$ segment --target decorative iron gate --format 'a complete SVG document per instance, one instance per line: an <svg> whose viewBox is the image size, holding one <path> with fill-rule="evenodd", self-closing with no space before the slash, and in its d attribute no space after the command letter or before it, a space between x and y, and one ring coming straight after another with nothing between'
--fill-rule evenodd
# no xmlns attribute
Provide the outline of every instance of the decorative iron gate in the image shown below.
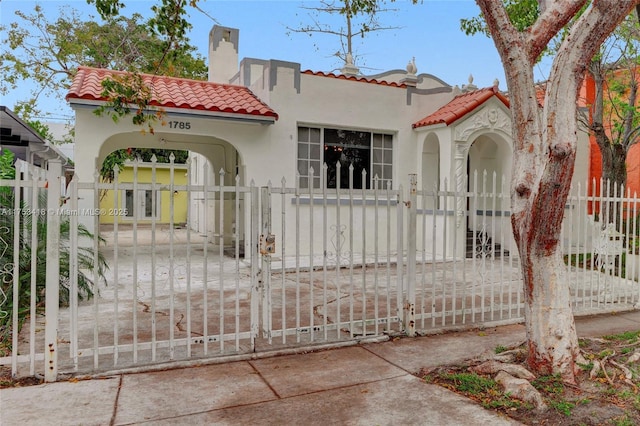
<svg viewBox="0 0 640 426"><path fill-rule="evenodd" d="M382 339L391 334L414 335L457 328L522 321L522 288L518 261L509 228L508 196L478 182L469 192L449 191L446 181L441 189L419 190L414 176L410 176L408 190L381 188L376 179L372 189L353 188L353 179L344 187L302 188L282 180L279 186L241 185L239 179L221 172L199 184L191 183L189 166L131 163L128 178L116 173L113 183L83 183L72 180L63 196L60 168L52 163L45 181L41 176L19 176L13 181L0 181L0 188L15 196L16 210L28 209L36 215L4 215L0 233L1 275L0 314L12 318L2 335L11 336L11 353L0 357L0 365L10 366L13 375L43 374L48 382L56 379L59 373L83 374L132 368L141 369L168 362L250 357L259 352ZM622 252L607 255L616 257L600 270L582 260L600 255L598 241L605 237L596 224L587 221L589 206L606 200L581 195L580 188L570 199L563 229L562 249L568 260L566 272L576 312L591 313L631 309L640 302L640 286L619 268ZM21 269L24 262L31 265L46 262L46 271L27 276ZM615 238L632 242L635 223ZM47 224L45 236L30 231L37 220ZM624 202L634 213L629 220L635 220L638 200L625 198ZM27 286L35 286L23 301L17 295ZM138 199L145 214L129 211ZM179 184L175 174L185 172L187 180ZM46 248L46 259L40 258L36 247ZM45 208L38 199L47 194Z"/></svg>

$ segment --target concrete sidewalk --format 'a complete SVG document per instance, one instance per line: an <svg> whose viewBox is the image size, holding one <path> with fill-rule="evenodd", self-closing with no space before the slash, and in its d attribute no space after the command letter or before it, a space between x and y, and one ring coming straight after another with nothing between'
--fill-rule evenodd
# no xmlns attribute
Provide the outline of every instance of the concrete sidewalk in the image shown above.
<svg viewBox="0 0 640 426"><path fill-rule="evenodd" d="M48 384L0 390L0 425L125 425L129 424L320 425L336 424L361 425L510 425L518 423L485 410L473 402L437 386L427 384L411 374L422 368L455 363L494 350L497 345L507 346L525 341L523 325L511 325L477 331L458 332L412 339L407 338L390 341L294 355L137 374L125 374L107 378ZM640 311L578 318L576 322L579 336L599 336L640 329Z"/></svg>

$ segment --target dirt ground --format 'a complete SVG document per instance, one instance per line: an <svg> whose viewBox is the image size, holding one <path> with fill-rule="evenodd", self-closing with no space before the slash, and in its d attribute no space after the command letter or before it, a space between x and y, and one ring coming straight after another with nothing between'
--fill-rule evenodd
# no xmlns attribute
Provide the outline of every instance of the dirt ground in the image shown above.
<svg viewBox="0 0 640 426"><path fill-rule="evenodd" d="M577 386L566 385L556 376L542 376L530 381L543 398L548 407L547 411L539 412L531 405L505 395L491 375L485 375L471 372L470 368L481 363L477 360L458 365L441 367L421 371L418 375L427 381L447 388L470 398L486 408L499 412L526 425L574 426L608 425L625 426L640 425L640 360L628 361L640 356L640 330L635 332L612 336L606 336L602 339L580 339L580 345L583 355L589 364L582 365ZM519 348L515 363L526 367L526 356L523 348ZM604 368L596 374L591 373L596 363L600 363ZM497 352L507 348L495 348Z"/></svg>

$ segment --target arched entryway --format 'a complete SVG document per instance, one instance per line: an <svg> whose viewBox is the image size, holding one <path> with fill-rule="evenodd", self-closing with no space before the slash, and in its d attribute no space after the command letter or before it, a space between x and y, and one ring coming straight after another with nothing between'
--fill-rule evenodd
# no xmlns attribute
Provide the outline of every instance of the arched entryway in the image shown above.
<svg viewBox="0 0 640 426"><path fill-rule="evenodd" d="M118 221L126 225L136 222L145 226L153 222L160 225L168 225L169 221L176 226L190 225L191 230L203 235L213 242L218 243L221 235L225 245L232 244L232 237L239 231L244 245L245 212L243 200L239 200L237 209L234 194L221 195L210 191L208 196L204 196L204 188L243 185L245 179L240 152L232 144L217 137L158 132L152 135L135 132L113 134L100 147L96 168L100 169L104 160L111 152L133 148L148 148L172 150L183 150L189 152L189 159L184 163L171 166L166 161L153 164L148 159L138 160L135 169L131 162L127 162L119 178L119 183L126 186L135 180L140 186L138 190L123 189L117 194L108 193L99 203L108 213L114 206L127 213ZM164 189L153 191L143 186L150 184L152 179ZM112 214L100 218L100 224L113 223L115 219ZM175 189L170 195L167 189L171 184Z"/></svg>
<svg viewBox="0 0 640 426"><path fill-rule="evenodd" d="M496 132L487 131L479 134L473 138L468 150L466 187L468 196L466 200L466 257L482 255L506 255L511 236L510 228L509 211L510 200L509 187L511 178L512 148L504 136Z"/></svg>
<svg viewBox="0 0 640 426"><path fill-rule="evenodd" d="M440 188L440 143L436 134L432 133L425 138L423 146L421 169L422 174L421 188L426 191L438 191ZM434 209L438 208L438 197L427 197L425 200L425 205L427 208Z"/></svg>

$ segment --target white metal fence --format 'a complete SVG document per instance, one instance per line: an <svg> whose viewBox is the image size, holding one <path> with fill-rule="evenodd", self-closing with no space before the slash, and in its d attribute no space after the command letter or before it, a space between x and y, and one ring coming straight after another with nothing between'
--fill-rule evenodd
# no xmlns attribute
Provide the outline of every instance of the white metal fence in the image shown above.
<svg viewBox="0 0 640 426"><path fill-rule="evenodd" d="M446 181L441 187L419 189L413 176L397 188L354 189L349 183L332 189L304 188L282 181L277 185L224 185L229 180L222 171L203 184L160 182L154 173L143 182L134 163L134 180L126 183L117 177L112 183L82 183L72 180L61 198L54 170L46 178L19 175L16 180L0 181L3 201L0 229L0 317L4 342L0 368L10 368L13 375L42 374L55 381L59 373L85 373L127 368L146 368L157 363L248 356L270 351L382 338L393 333L417 334L459 328L522 321L523 303L520 267L510 228L507 183L485 173L473 175L473 187L450 190ZM568 201L563 230L562 250L566 260L566 279L571 288L575 313L589 313L631 309L640 301L639 268L629 251L638 244L637 199L629 197L591 197L578 185ZM152 207L149 221L127 211L127 196L145 194ZM187 194L187 220L176 222L173 212L179 193ZM196 198L204 201L198 215L207 218L198 233L191 225ZM99 205L104 191L112 191L113 205ZM162 204L170 215L152 212ZM109 215L114 223L99 223Z"/></svg>

